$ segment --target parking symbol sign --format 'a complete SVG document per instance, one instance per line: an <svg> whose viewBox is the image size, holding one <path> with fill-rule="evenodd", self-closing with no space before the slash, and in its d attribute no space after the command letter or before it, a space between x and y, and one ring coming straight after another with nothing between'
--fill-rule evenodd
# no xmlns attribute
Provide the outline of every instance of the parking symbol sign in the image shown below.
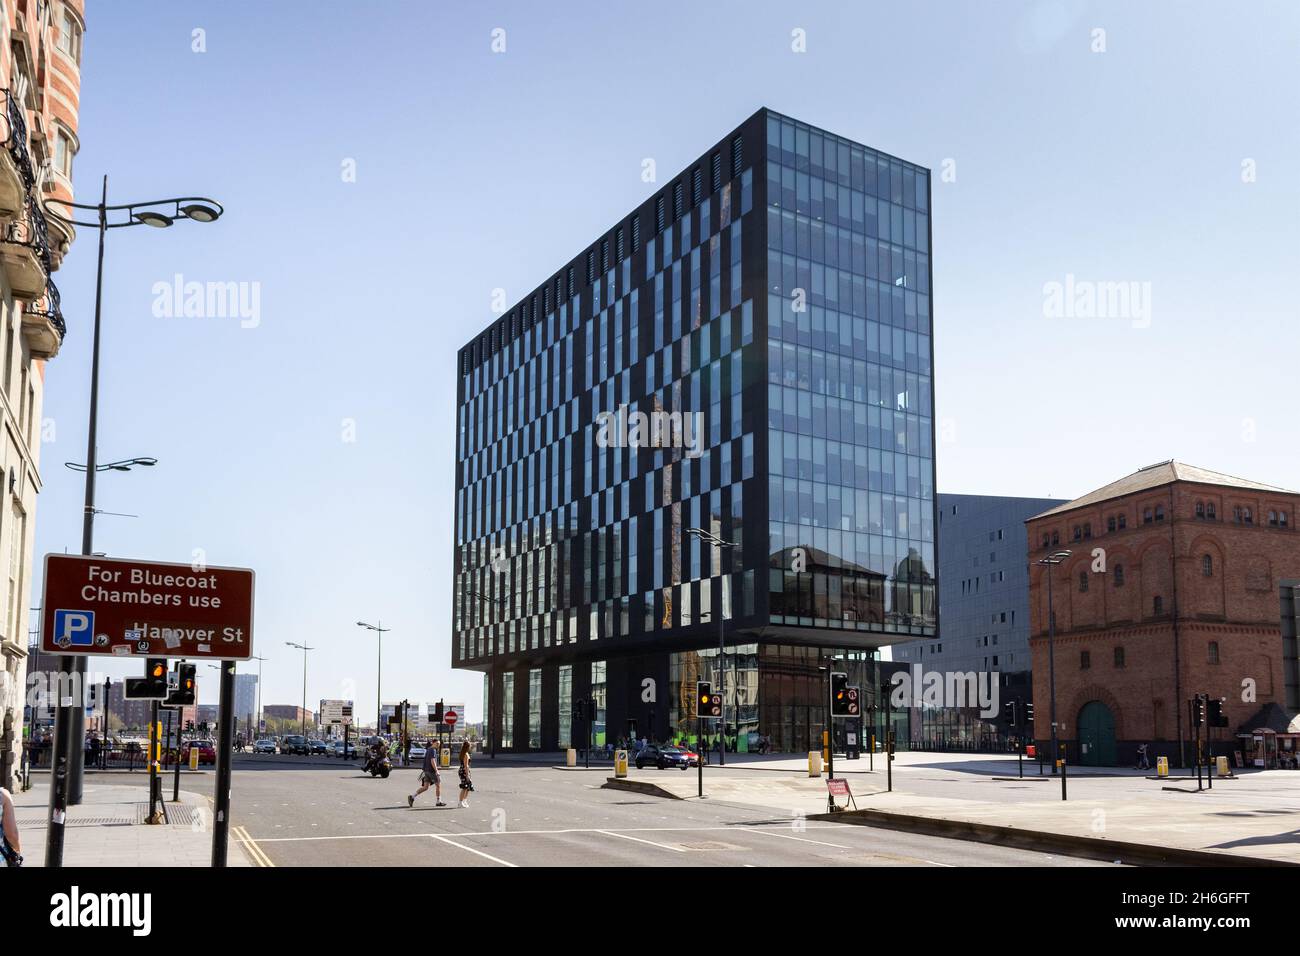
<svg viewBox="0 0 1300 956"><path fill-rule="evenodd" d="M94 612L77 610L54 610L54 640L60 647L81 646L93 646Z"/></svg>

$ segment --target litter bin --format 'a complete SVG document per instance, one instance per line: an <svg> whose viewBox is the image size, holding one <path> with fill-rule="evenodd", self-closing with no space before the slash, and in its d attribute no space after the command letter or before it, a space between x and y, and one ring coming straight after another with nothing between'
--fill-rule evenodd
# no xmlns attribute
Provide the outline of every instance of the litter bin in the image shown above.
<svg viewBox="0 0 1300 956"><path fill-rule="evenodd" d="M451 755L450 748L443 747L440 752L440 766L444 768L450 767L451 759Z"/></svg>
<svg viewBox="0 0 1300 956"><path fill-rule="evenodd" d="M1169 771L1168 756L1159 756L1157 759L1157 764L1156 768L1158 777L1168 777Z"/></svg>
<svg viewBox="0 0 1300 956"><path fill-rule="evenodd" d="M822 755L821 751L808 751L808 775L810 778L815 777L820 777L822 770Z"/></svg>
<svg viewBox="0 0 1300 956"><path fill-rule="evenodd" d="M1220 755L1215 758L1216 762L1216 772L1219 777L1228 777L1232 775L1229 767L1228 756Z"/></svg>
<svg viewBox="0 0 1300 956"><path fill-rule="evenodd" d="M624 749L620 749L615 752L614 766L616 778L625 778L628 774L628 752Z"/></svg>
<svg viewBox="0 0 1300 956"><path fill-rule="evenodd" d="M577 761L577 752L575 748L568 748L566 751L566 766L571 767L576 767Z"/></svg>

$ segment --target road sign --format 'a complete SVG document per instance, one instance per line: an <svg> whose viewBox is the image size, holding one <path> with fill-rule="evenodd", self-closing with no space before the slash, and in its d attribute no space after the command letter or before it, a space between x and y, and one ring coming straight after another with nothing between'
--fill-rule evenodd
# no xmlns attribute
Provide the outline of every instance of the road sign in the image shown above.
<svg viewBox="0 0 1300 956"><path fill-rule="evenodd" d="M57 554L46 555L42 604L50 612L43 616L41 647L46 653L248 660L252 653L254 572L248 569L207 567L197 570L191 565Z"/></svg>
<svg viewBox="0 0 1300 956"><path fill-rule="evenodd" d="M320 702L320 724L325 725L336 725L351 724L353 703L351 700L323 699Z"/></svg>
<svg viewBox="0 0 1300 956"><path fill-rule="evenodd" d="M449 709L445 711L443 720L448 727L454 729L458 720L458 712L454 709Z"/></svg>

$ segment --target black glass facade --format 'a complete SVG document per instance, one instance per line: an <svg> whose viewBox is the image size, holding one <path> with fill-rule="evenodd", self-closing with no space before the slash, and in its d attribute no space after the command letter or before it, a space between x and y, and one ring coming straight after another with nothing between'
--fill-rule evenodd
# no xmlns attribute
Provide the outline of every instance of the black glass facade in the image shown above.
<svg viewBox="0 0 1300 956"><path fill-rule="evenodd" d="M501 744L554 750L564 736L581 745L587 724L573 716L572 701L599 692L598 743L613 742L633 730L660 738L693 731L693 686L701 676L723 683L729 736L742 750L762 733L783 749L799 750L821 695L765 673L825 647L865 660L882 644L935 634L928 171L766 111L759 111L460 351L452 664L488 671L491 720ZM725 624L724 666L718 668L718 616Z"/></svg>

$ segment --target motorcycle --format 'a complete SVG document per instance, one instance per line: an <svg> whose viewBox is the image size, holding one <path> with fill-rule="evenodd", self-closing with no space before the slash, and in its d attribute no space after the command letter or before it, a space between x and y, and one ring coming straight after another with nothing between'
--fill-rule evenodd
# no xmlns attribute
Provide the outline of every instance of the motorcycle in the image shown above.
<svg viewBox="0 0 1300 956"><path fill-rule="evenodd" d="M390 758L386 755L379 757L374 754L370 754L362 768L362 773L370 773L371 777L378 776L386 779L390 774L392 767Z"/></svg>

